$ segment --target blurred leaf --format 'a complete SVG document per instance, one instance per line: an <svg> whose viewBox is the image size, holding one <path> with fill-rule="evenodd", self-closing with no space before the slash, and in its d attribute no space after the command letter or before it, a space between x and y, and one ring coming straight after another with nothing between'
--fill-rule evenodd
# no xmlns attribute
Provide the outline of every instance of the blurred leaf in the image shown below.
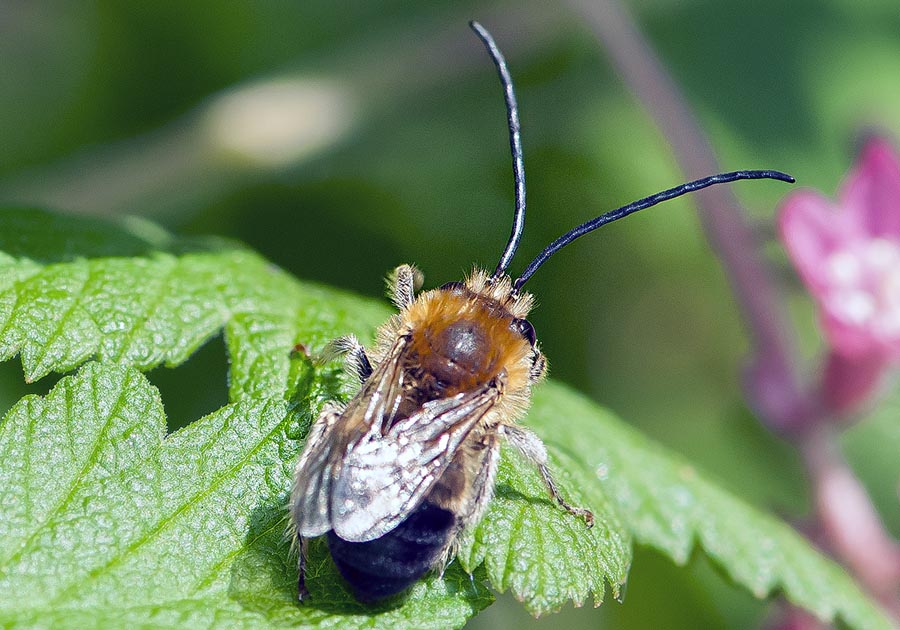
<svg viewBox="0 0 900 630"><path fill-rule="evenodd" d="M356 603L343 587L322 544L313 545L310 568L311 604L299 607L294 601L296 572L284 534L284 509L299 442L322 401L341 395L334 370L321 370L289 352L298 341L314 348L334 335L354 332L366 338L387 312L381 305L297 282L250 251L225 249L176 255L160 252L137 258L78 258L42 267L24 246L0 261L0 348L5 359L19 352L29 379L89 362L76 375L62 380L45 398L23 397L0 426L0 484L10 490L0 505L0 621L9 626L33 627L226 625L262 627L285 624L385 627L456 627L489 603L491 597L457 565L418 584L407 599L369 607ZM534 614L556 609L568 600L602 599L606 583L616 595L630 561L629 528L637 538L684 563L696 540L735 580L761 597L780 586L793 601L826 618L840 616L856 627L890 627L841 570L818 554L788 527L746 505L704 479L691 466L648 441L605 412L557 384L540 388L529 421L550 446L562 489L597 513L593 531L551 504L536 472L505 451L495 498L483 522L465 539L459 565L475 570L483 561L489 581L498 589L512 591ZM159 394L136 369L177 364L223 327L230 356L230 404L167 437ZM28 216L0 215L0 234L29 233ZM47 228L46 215L37 215L48 241L65 249L66 235Z"/></svg>
<svg viewBox="0 0 900 630"><path fill-rule="evenodd" d="M116 223L89 217L80 217L53 213L31 208L2 208L0 212L0 220L5 229L0 235L0 250L14 257L24 257L44 263L70 261L80 257L121 256L137 256L164 249L172 240L170 235L155 225L133 219Z"/></svg>
<svg viewBox="0 0 900 630"><path fill-rule="evenodd" d="M848 459L866 487L882 518L889 529L895 536L900 536L900 502L897 495L900 490L900 459L897 455L900 451L900 390L894 385L894 391L886 391L886 398L880 401L865 418L847 429L841 436L841 443Z"/></svg>

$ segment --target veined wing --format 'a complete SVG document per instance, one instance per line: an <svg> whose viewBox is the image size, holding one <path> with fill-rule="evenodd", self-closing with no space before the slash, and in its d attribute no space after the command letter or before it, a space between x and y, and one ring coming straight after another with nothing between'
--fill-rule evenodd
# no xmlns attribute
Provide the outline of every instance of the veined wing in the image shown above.
<svg viewBox="0 0 900 630"><path fill-rule="evenodd" d="M324 414L311 429L296 469L291 505L294 526L298 536L315 537L333 529L331 508L335 480L341 477L344 453L357 441L373 433L380 433L383 420L399 403L402 390L402 371L398 358L406 345L406 338L402 337L397 340L386 358L378 364L370 377L338 417L329 418Z"/></svg>
<svg viewBox="0 0 900 630"><path fill-rule="evenodd" d="M375 539L394 529L415 509L450 463L460 445L471 430L495 404L500 392L490 384L475 393L463 393L451 398L430 401L414 414L393 424L385 434L373 427L362 438L350 444L344 454L340 471L330 487L330 512L332 528L340 538L353 542L362 542Z"/></svg>

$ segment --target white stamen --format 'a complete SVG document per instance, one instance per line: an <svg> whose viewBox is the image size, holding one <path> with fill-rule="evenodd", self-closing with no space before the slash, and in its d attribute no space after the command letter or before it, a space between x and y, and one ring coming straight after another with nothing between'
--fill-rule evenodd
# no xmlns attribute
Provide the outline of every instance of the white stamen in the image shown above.
<svg viewBox="0 0 900 630"><path fill-rule="evenodd" d="M900 261L900 249L896 243L883 238L875 238L868 243L864 250L863 254L866 265L878 269L882 269L886 270Z"/></svg>
<svg viewBox="0 0 900 630"><path fill-rule="evenodd" d="M832 315L848 324L867 327L872 335L887 338L896 337L900 332L900 242L882 238L874 238L868 241L851 243L849 247L832 253L826 260L826 274L832 285L831 290L826 297L826 307Z"/></svg>
<svg viewBox="0 0 900 630"><path fill-rule="evenodd" d="M836 284L843 285L849 285L857 282L860 277L862 269L860 262L854 254L846 250L841 250L828 257L826 264L827 264L829 279Z"/></svg>
<svg viewBox="0 0 900 630"><path fill-rule="evenodd" d="M862 290L850 290L840 292L835 295L832 303L836 315L849 323L856 324L861 324L865 323L872 318L875 313L876 304L872 295Z"/></svg>

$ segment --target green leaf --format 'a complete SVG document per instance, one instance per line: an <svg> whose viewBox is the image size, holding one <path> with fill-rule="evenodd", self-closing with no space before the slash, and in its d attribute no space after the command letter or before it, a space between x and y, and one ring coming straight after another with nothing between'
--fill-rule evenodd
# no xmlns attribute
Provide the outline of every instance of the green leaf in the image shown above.
<svg viewBox="0 0 900 630"><path fill-rule="evenodd" d="M442 628L458 626L490 601L490 595L457 570L443 580L431 579L417 586L403 606L371 610L353 602L324 558L323 548L314 557L314 604L301 607L296 604L296 567L284 535L286 494L298 442L287 435L308 419L289 412L285 400L237 401L166 438L163 409L157 391L133 368L90 362L74 376L62 379L46 398L26 397L12 408L0 429L0 478L6 491L0 528L0 624L4 627L201 627L205 626L268 627L287 623L350 627L423 627ZM313 387L309 370L300 386Z"/></svg>
<svg viewBox="0 0 900 630"><path fill-rule="evenodd" d="M585 476L581 467L567 458L558 458L554 470L560 485L571 498L570 503L590 507L595 513L595 525L589 530L583 521L565 512L550 498L536 469L510 448L504 448L495 493L486 516L477 528L471 528L463 538L459 555L463 567L470 571L484 563L490 584L500 591L510 590L535 616L557 610L569 600L581 605L591 596L595 606L603 601L607 584L615 597L619 597L631 560L631 538L616 515L614 504L607 498L601 485Z"/></svg>
<svg viewBox="0 0 900 630"><path fill-rule="evenodd" d="M283 529L291 472L303 437L323 401L346 395L335 367L320 369L291 350L298 342L315 349L333 336L353 332L368 340L389 311L382 305L294 280L252 252L223 243L185 244L145 226L103 227L103 246L65 222L44 215L0 213L0 241L9 251L0 257L0 360L20 354L27 379L84 367L60 381L45 398L24 397L0 424L0 486L7 490L0 503L0 625L12 627L262 627L304 624L320 627L457 627L491 601L481 582L514 593L535 614L559 608L567 600L601 602L607 587L617 596L630 562L631 535L683 562L696 541L736 580L761 597L775 587L824 618L840 616L856 627L887 627L883 617L840 570L782 524L720 490L679 459L654 446L593 405L555 384L541 386L527 422L547 441L560 486L570 501L593 509L598 520L592 531L551 502L535 470L512 452L504 451L495 497L482 523L464 536L458 563L416 585L407 599L362 607L347 593L321 543L312 545L310 563L311 604L295 603L296 569ZM229 404L168 437L159 395L138 370L179 363L223 329L229 354ZM98 253L125 253L132 257L95 257ZM56 256L37 235L64 252ZM33 236L17 241L14 229Z"/></svg>
<svg viewBox="0 0 900 630"><path fill-rule="evenodd" d="M249 250L227 250L179 255L157 252L149 257L76 259L70 262L39 266L27 258L19 260L0 254L0 361L20 353L27 381L38 380L52 371L65 372L91 358L131 365L145 371L161 364L173 366L184 361L204 342L224 328L231 358L230 397L286 394L290 347L301 341L311 346L320 345L340 329L368 334L370 322L383 316L384 308L350 299L338 293L300 284ZM8 229L0 215L1 230L20 229L21 217ZM46 215L36 214L42 225Z"/></svg>
<svg viewBox="0 0 900 630"><path fill-rule="evenodd" d="M656 444L588 400L561 385L549 382L536 393L528 422L544 439L551 451L568 454L567 461L582 470L584 476L603 486L618 512L638 542L656 548L683 565L695 547L701 548L730 578L760 598L781 590L790 601L829 622L840 618L853 628L891 628L895 626L839 566L812 548L810 543L782 522L739 499L717 485L681 457Z"/></svg>

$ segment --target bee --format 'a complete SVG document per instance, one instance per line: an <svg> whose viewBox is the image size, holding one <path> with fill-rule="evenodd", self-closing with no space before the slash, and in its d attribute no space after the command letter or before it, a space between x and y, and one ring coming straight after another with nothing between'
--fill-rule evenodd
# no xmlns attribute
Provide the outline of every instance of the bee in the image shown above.
<svg viewBox="0 0 900 630"><path fill-rule="evenodd" d="M460 531L480 521L492 495L503 440L536 466L551 497L562 509L591 526L595 517L589 509L570 504L562 493L550 469L547 450L538 435L516 423L529 407L532 388L546 375L547 363L528 317L535 299L522 287L549 257L576 239L612 221L680 195L712 185L742 179L768 178L791 182L794 178L776 171L738 171L716 175L669 189L602 215L567 232L544 249L514 281L506 271L516 251L524 228L525 186L518 108L506 62L491 35L476 21L470 25L492 58L504 88L515 184L515 211L512 232L493 274L477 268L467 279L419 293L424 277L414 266L402 265L389 277L389 297L399 310L378 331L375 346L367 351L353 335L331 341L324 354L328 358L344 355L348 371L360 381L360 391L345 405L327 404L311 428L296 468L291 498L291 526L299 547L299 600L309 595L305 587L306 540L324 535L333 561L359 601L372 602L403 592L432 569L441 569L453 556Z"/></svg>

